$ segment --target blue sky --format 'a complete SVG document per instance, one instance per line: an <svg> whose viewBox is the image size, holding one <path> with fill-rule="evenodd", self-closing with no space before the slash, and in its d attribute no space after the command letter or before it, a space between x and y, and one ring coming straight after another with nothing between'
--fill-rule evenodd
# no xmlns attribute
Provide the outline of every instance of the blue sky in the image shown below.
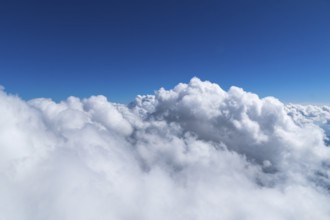
<svg viewBox="0 0 330 220"><path fill-rule="evenodd" d="M14 1L0 2L0 84L4 86L8 92L17 94L26 99L38 97L50 97L57 101L72 95L83 97L99 94L106 95L110 100L125 103L133 99L138 94L149 94L160 87L170 88L180 82L187 82L194 76L217 83L226 90L233 84L263 96L273 95L285 102L318 103L330 103L330 1L326 0L276 0L178 1L162 1L158 0L146 1Z"/></svg>

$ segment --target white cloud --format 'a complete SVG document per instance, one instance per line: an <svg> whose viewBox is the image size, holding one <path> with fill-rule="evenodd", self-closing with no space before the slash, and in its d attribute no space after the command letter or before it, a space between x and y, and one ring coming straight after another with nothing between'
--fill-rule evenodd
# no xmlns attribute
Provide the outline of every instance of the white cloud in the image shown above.
<svg viewBox="0 0 330 220"><path fill-rule="evenodd" d="M112 103L102 96L95 96L83 100L73 97L59 103L46 99L37 99L26 102L17 97L0 92L0 180L0 216L6 220L85 219L239 219L330 219L330 148L325 146L326 132L325 125L329 123L330 107L285 105L273 97L261 98L234 86L227 92L215 84L194 78L188 84L180 84L171 90L160 89L155 95L139 96L128 106Z"/></svg>

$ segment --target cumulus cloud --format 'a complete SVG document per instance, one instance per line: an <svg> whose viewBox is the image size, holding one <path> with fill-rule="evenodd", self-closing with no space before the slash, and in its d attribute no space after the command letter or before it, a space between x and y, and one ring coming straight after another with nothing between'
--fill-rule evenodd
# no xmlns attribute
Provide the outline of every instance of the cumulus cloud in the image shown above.
<svg viewBox="0 0 330 220"><path fill-rule="evenodd" d="M221 219L227 220L256 219L330 219L330 150L327 137L330 117L330 107L287 105L272 97L261 98L234 86L226 92L216 84L194 78L187 84L181 83L171 90L160 89L153 95L137 96L135 101L127 105L112 103L103 96L93 96L87 99L72 97L58 103L43 98L26 101L1 91L0 96L0 180L0 217L7 220L98 219Z"/></svg>
<svg viewBox="0 0 330 220"><path fill-rule="evenodd" d="M300 124L304 124L313 123L317 125L323 129L326 134L325 143L330 146L330 107L328 106L324 106L302 105L296 105L290 104L286 106L289 115L293 118L296 123Z"/></svg>

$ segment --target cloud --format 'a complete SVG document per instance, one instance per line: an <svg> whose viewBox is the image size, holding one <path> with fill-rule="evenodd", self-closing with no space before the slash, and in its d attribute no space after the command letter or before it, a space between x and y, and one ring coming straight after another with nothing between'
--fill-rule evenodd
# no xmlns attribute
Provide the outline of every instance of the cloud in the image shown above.
<svg viewBox="0 0 330 220"><path fill-rule="evenodd" d="M286 106L287 108L288 113L294 120L297 124L304 124L313 123L317 125L323 129L326 135L325 141L326 145L330 145L330 107L328 106L324 106L302 105L296 105L290 104Z"/></svg>
<svg viewBox="0 0 330 220"><path fill-rule="evenodd" d="M0 95L0 179L0 215L6 220L98 219L265 219L322 219L328 219L330 215L330 148L326 146L330 111L329 107L285 105L273 97L262 98L236 87L224 91L216 84L194 78L187 84L181 83L171 90L160 89L153 95L137 96L136 100L128 105L112 103L103 96L93 96L87 99L71 97L59 103L43 98L26 102L1 90Z"/></svg>

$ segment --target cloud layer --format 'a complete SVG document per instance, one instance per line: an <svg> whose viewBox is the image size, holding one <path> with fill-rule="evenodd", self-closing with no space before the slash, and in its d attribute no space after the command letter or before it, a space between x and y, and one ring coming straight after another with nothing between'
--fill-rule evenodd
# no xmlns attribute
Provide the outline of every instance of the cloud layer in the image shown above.
<svg viewBox="0 0 330 220"><path fill-rule="evenodd" d="M330 154L329 141L330 107L287 105L272 97L260 98L235 86L225 92L216 84L194 78L187 84L179 84L171 90L160 89L153 95L137 96L135 101L127 105L112 103L103 96L94 96L82 100L73 96L57 104L49 99L36 99L26 102L15 96L0 91L0 189L0 217L7 220L108 219L222 219L227 220L256 219L308 219L328 220L330 216Z"/></svg>

